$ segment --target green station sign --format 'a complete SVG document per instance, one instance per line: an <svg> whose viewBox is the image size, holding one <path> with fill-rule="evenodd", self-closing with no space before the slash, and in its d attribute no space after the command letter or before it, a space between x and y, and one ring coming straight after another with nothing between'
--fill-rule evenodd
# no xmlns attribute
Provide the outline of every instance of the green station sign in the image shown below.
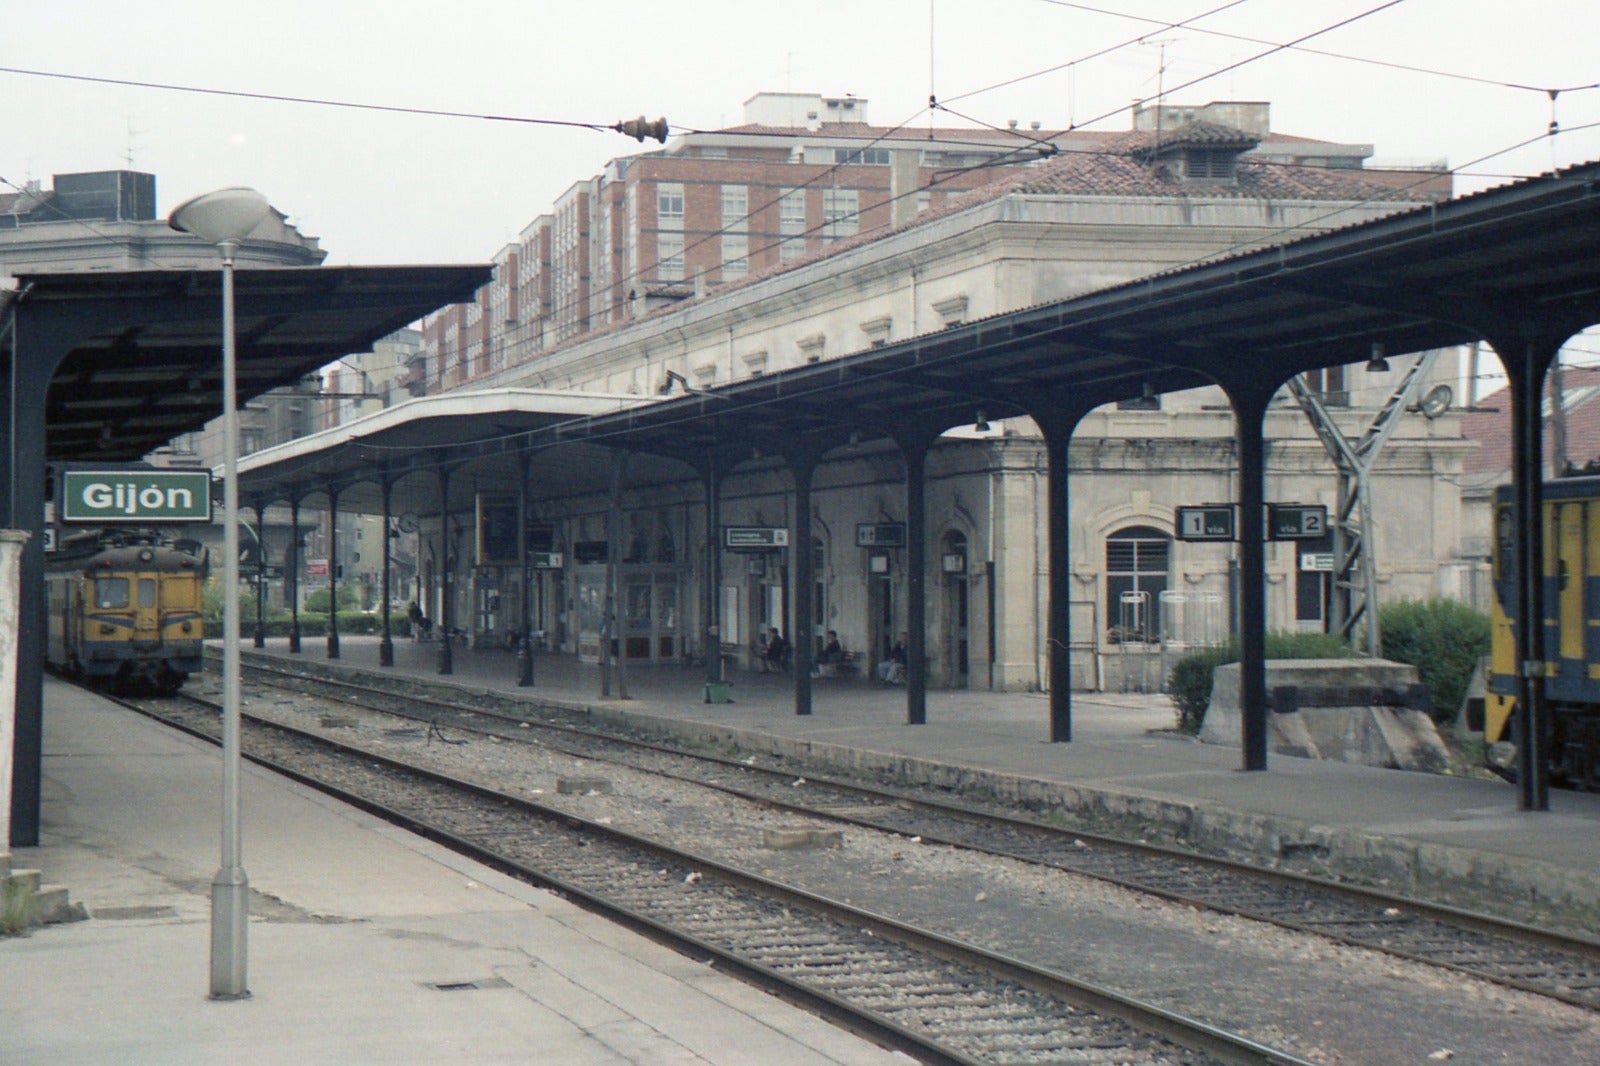
<svg viewBox="0 0 1600 1066"><path fill-rule="evenodd" d="M57 499L61 521L83 523L123 523L209 522L211 518L211 477L209 471L124 470L74 470L62 472Z"/></svg>

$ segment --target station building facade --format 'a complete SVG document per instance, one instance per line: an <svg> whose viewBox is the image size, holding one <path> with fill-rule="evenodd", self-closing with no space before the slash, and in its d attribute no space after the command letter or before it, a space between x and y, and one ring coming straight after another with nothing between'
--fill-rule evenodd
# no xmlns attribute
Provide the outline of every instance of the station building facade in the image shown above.
<svg viewBox="0 0 1600 1066"><path fill-rule="evenodd" d="M1140 115L1133 131L1035 161L968 191L920 200L919 184L937 185L934 166L908 170L902 192L884 175L882 204L857 199L854 233L830 232L826 203L803 223L819 243L785 259L780 190L776 228L759 222L750 188L741 217L761 235L743 246L747 263L727 272L734 209L696 224L685 200L685 278L660 258L663 214L677 211L680 183L645 157L626 166L637 181L608 202L601 177L557 212L606 236L586 243L591 279L603 248L639 248L585 297L565 294L559 247L577 247L559 225L532 227L535 239L503 254L500 266L519 281L425 327L414 388L555 388L646 398L669 390L705 389L1085 293L1195 262L1366 221L1447 195L1448 178L1433 170L1379 173L1362 169L1363 149L1269 135L1263 105L1214 105ZM870 664L906 625L904 461L892 446L856 444L848 435L827 455L811 490L818 536L812 546L744 544L723 557L721 650L698 647L704 544L728 530L706 530L700 483L691 471L628 495L615 608L605 598L606 488L537 501L539 538L562 567L541 571L532 590L534 623L548 648L593 657L610 631L628 658L660 662L720 653L747 660L759 630L773 624L795 639L819 639L829 629ZM1168 651L1226 636L1232 607L1232 546L1179 540L1175 507L1236 498L1233 415L1220 389L1138 397L1099 409L1079 425L1071 450L1074 687L1159 688ZM1029 419L991 420L976 407L970 424L947 432L928 460L927 666L930 684L1028 691L1047 688L1045 459L1042 439ZM1377 466L1372 544L1382 599L1454 594L1476 538L1462 527L1457 475L1472 445L1461 438L1457 413L1402 417ZM1304 415L1286 391L1268 416L1268 499L1337 507L1335 469ZM723 484L721 526L758 532L788 528L794 497L775 442L756 442ZM1332 544L1308 542L1270 546L1268 608L1272 628L1323 628L1331 581L1321 564ZM481 636L514 627L522 598L506 567L437 545L421 556L456 560L452 612ZM1411 360L1325 371L1311 385L1349 436L1359 438ZM792 618L790 577L795 550L814 552L814 617ZM592 223L642 202L656 205L653 233ZM543 311L588 307L587 328L575 333ZM530 273L524 249L540 249L548 229L550 271ZM730 161L712 156L717 169L699 171L706 184L728 186ZM1433 362L1436 380L1454 381L1459 352ZM717 267L694 268L690 247L709 255L721 239ZM437 581L423 562L422 597L437 596ZM895 217L893 202L921 208ZM790 130L795 145L816 131Z"/></svg>

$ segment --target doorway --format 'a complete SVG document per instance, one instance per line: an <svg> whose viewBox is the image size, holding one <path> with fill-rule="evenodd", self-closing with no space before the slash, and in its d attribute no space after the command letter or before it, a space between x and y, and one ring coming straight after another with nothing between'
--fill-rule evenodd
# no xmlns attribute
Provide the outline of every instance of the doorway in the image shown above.
<svg viewBox="0 0 1600 1066"><path fill-rule="evenodd" d="M956 688L968 687L969 663L969 585L967 571L967 541L965 535L956 530L945 534L940 567L945 577L944 646L949 686Z"/></svg>
<svg viewBox="0 0 1600 1066"><path fill-rule="evenodd" d="M888 555L869 555L869 567L867 595L867 624L865 628L870 648L871 662L873 666L887 657L897 635L895 627L895 602L893 580L887 566ZM881 558L883 567L881 571L876 568Z"/></svg>

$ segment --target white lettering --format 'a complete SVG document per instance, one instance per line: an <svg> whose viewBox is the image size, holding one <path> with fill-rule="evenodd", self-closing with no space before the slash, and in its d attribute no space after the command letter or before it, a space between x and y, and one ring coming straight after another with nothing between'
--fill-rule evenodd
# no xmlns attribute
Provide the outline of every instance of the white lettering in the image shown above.
<svg viewBox="0 0 1600 1066"><path fill-rule="evenodd" d="M111 495L112 491L111 487L102 483L92 483L85 486L82 492L82 499L86 506L96 510L102 510L113 504Z"/></svg>
<svg viewBox="0 0 1600 1066"><path fill-rule="evenodd" d="M171 509L179 509L190 511L194 509L193 495L191 490L180 488L168 489L167 500L167 506Z"/></svg>
<svg viewBox="0 0 1600 1066"><path fill-rule="evenodd" d="M168 500L167 495L163 490L155 486L147 486L139 491L138 498L138 504L141 508L154 509L160 509L167 505Z"/></svg>

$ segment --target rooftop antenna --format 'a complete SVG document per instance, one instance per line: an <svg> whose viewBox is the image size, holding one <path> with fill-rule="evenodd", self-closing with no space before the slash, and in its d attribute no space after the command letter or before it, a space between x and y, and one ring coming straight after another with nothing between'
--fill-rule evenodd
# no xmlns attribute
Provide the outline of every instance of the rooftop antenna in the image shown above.
<svg viewBox="0 0 1600 1066"><path fill-rule="evenodd" d="M133 117L129 114L126 118L127 135L126 150L123 158L129 170L135 169L135 135L144 132L135 130L133 123Z"/></svg>

